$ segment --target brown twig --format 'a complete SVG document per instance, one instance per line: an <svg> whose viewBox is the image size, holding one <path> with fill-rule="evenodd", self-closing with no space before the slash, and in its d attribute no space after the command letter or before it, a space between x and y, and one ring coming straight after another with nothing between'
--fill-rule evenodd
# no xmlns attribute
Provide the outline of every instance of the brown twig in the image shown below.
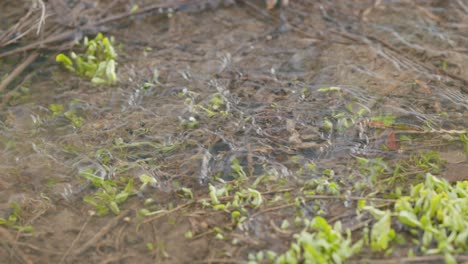
<svg viewBox="0 0 468 264"><path fill-rule="evenodd" d="M42 46L56 42L60 42L68 40L73 40L75 37L80 31L72 30L68 30L55 35L51 35L45 39L34 42L25 46L20 47L6 52L0 53L0 58L15 54L21 52L29 51L35 49L36 49Z"/></svg>
<svg viewBox="0 0 468 264"><path fill-rule="evenodd" d="M32 264L33 264L33 261L26 256L21 250L17 248L16 243L16 241L12 235L5 229L1 227L0 228L0 237L2 237L2 241L7 243L11 245L13 252L21 259L23 263Z"/></svg>
<svg viewBox="0 0 468 264"><path fill-rule="evenodd" d="M216 232L213 230L210 230L203 232L196 235L192 237L192 240L194 240L198 239L207 235Z"/></svg>
<svg viewBox="0 0 468 264"><path fill-rule="evenodd" d="M131 210L124 210L126 211L119 213L121 214L115 217L115 218L108 222L109 223L105 226L98 232L89 240L80 247L77 249L73 251L73 255L79 255L83 253L98 242L101 238L107 234L114 226L118 224L120 220L127 216L130 211Z"/></svg>
<svg viewBox="0 0 468 264"><path fill-rule="evenodd" d="M126 230L127 226L128 225L123 225L117 233L117 236L115 240L115 247L118 252L122 252L122 248L124 236L124 231Z"/></svg>
<svg viewBox="0 0 468 264"><path fill-rule="evenodd" d="M191 2L193 3L181 2L172 3L168 5L157 4L153 4L142 8L134 12L128 11L130 12L125 12L110 16L102 19L92 25L99 26L120 20L129 17L134 16L141 15L152 12L156 10L165 10L172 9L174 10L182 6L189 4L196 4L201 2L201 0L195 0Z"/></svg>
<svg viewBox="0 0 468 264"><path fill-rule="evenodd" d="M59 255L62 253L49 249L40 248L34 245L28 243L20 242L16 242L16 245L26 247L30 249L34 250L41 253L45 253L55 255Z"/></svg>
<svg viewBox="0 0 468 264"><path fill-rule="evenodd" d="M369 225L368 224L372 222L374 220L370 219L368 219L355 225L348 228L350 232L353 232L360 229L365 227Z"/></svg>
<svg viewBox="0 0 468 264"><path fill-rule="evenodd" d="M4 32L0 36L0 47L6 46L16 41L25 35L30 31L32 30L32 29L31 25L30 28L25 30L24 29L23 27L26 27L29 18L33 13L32 9L30 9L15 25L8 30ZM14 36L18 32L22 32L21 34Z"/></svg>
<svg viewBox="0 0 468 264"><path fill-rule="evenodd" d="M43 48L47 45L58 42L71 41L79 41L83 36L95 33L103 30L102 26L109 23L133 16L140 15L158 10L162 10L166 11L171 9L175 10L186 5L195 5L204 2L201 0L194 1L183 1L164 5L160 4L154 4L140 9L134 12L125 12L110 16L99 20L97 18L89 21L95 21L84 25L77 29L67 30L61 26L60 31L51 34L43 40L39 40L30 44L1 53L0 54L0 58L15 54L21 52L42 48Z"/></svg>
<svg viewBox="0 0 468 264"><path fill-rule="evenodd" d="M86 227L93 215L89 215L87 219L81 228L78 234L72 242L68 249L67 250L62 257L59 263L63 263L66 259L69 253L74 246L76 242L80 239L82 233Z"/></svg>
<svg viewBox="0 0 468 264"><path fill-rule="evenodd" d="M26 58L26 59L11 72L6 79L3 80L0 84L0 92L1 92L19 75L26 69L26 67L30 65L39 55L39 53L35 52L31 54Z"/></svg>
<svg viewBox="0 0 468 264"><path fill-rule="evenodd" d="M251 215L250 218L254 218L259 215L262 214L273 211L279 210L293 206L296 203L288 203L290 204L286 204L274 207L271 207L264 210L259 211Z"/></svg>
<svg viewBox="0 0 468 264"><path fill-rule="evenodd" d="M281 228L276 225L273 219L270 219L270 225L280 236L291 237L293 234L293 232L281 229Z"/></svg>
<svg viewBox="0 0 468 264"><path fill-rule="evenodd" d="M307 200L319 199L322 200L336 199L343 200L353 200L355 201L362 200L380 202L388 202L392 203L396 201L397 200L391 199L375 198L371 198L352 196L346 196L342 195L338 196L328 195L314 195L312 196L307 196ZM288 203L290 204L286 204L274 207L268 208L264 210L255 213L250 216L252 218L257 216L261 214L269 212L286 208L293 206L296 203Z"/></svg>
<svg viewBox="0 0 468 264"><path fill-rule="evenodd" d="M132 258L137 256L133 254L120 254L118 255L105 260L101 261L100 264L117 263L121 263L122 261L123 260L127 258Z"/></svg>
<svg viewBox="0 0 468 264"><path fill-rule="evenodd" d="M23 84L29 80L35 73L35 71L31 71L23 78L21 82L18 83L14 88L9 90L3 94L2 95L0 103L0 109L6 104L7 104L14 95L19 91ZM0 182L0 186L1 184L3 182Z"/></svg>
<svg viewBox="0 0 468 264"><path fill-rule="evenodd" d="M164 216L166 216L170 214L180 210L194 203L195 202L187 202L189 203L182 204L171 210L166 211L156 215L143 221L141 224L145 224L156 220Z"/></svg>

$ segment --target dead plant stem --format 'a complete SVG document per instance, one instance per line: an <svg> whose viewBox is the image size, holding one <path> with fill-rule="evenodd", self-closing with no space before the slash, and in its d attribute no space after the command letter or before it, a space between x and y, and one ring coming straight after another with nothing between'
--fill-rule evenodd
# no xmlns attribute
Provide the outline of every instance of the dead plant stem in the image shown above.
<svg viewBox="0 0 468 264"><path fill-rule="evenodd" d="M9 74L7 78L3 80L0 84L0 92L1 92L6 89L9 84L26 69L26 67L30 65L39 55L39 53L35 52L33 52L19 65Z"/></svg>
<svg viewBox="0 0 468 264"><path fill-rule="evenodd" d="M80 247L78 249L74 250L73 255L79 255L83 253L87 250L92 246L94 245L104 236L116 225L117 225L120 220L127 216L130 211L131 210L125 210L113 219L106 224L108 225L105 226L98 232L89 240Z"/></svg>

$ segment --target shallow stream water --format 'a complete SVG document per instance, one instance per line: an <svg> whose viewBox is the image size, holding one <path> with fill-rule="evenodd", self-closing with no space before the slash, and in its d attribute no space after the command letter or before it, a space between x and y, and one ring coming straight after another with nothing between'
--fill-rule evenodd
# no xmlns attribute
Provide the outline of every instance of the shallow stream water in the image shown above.
<svg viewBox="0 0 468 264"><path fill-rule="evenodd" d="M356 158L381 159L390 164L401 162L418 153L438 152L447 162L439 175L451 181L468 180L466 144L459 138L467 134L468 112L467 82L468 78L468 5L463 0L448 1L291 1L288 7L278 10L255 9L246 3L199 12L174 14L170 19L164 16L147 16L110 33L119 46L118 71L119 83L109 86L95 86L65 70L50 60L30 69L12 89L10 101L3 103L0 113L0 216L8 216L10 201L28 205L30 223L40 230L37 237L25 239L34 245L47 239L47 248L67 249L60 241L73 238L85 217L87 206L81 199L93 191L80 174L87 170L104 179L136 178L145 173L158 181L137 199L154 196L163 204L173 203L180 185L202 192L215 177L229 181L233 179L233 162L238 161L248 176L253 178L268 174L292 182L302 177L298 171L307 164L315 164L320 170L331 169L335 177L351 195L360 195L367 191L353 189L356 181L369 186L380 184L360 174L355 166ZM169 241L166 249L172 257L167 263L180 263L213 256L207 245L214 242L201 241L199 253L191 250L179 256L175 253L181 242L173 238L172 227L163 225L159 231L162 240ZM47 251L29 253L40 262L55 261L58 257ZM346 207L340 202L327 208L330 218L346 212ZM254 221L251 225L260 239L268 237L265 230ZM0 77L10 71L12 60L5 60L0 66ZM135 236L128 243L142 246L144 235ZM141 251L133 252L144 262L154 261L154 256L146 257ZM89 253L91 260L102 260L106 254ZM64 107L54 114L53 105ZM232 254L237 257L245 253L233 250ZM103 225L97 222L91 232ZM61 232L52 232L56 224ZM45 59L54 54L44 52Z"/></svg>

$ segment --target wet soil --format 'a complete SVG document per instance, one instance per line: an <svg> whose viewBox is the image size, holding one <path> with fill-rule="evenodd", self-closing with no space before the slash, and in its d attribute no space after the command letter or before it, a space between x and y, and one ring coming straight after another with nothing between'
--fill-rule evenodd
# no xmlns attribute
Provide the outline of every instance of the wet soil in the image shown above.
<svg viewBox="0 0 468 264"><path fill-rule="evenodd" d="M416 154L435 151L448 161L435 174L454 182L468 179L468 163L463 144L458 139L467 129L468 24L467 3L461 1L290 1L289 6L268 11L260 0L168 15L151 15L136 18L119 25L110 32L118 45L118 83L110 86L97 86L64 70L51 59L55 54L45 53L40 64L32 66L29 74L22 76L14 95L0 112L0 217L7 218L11 213L11 201L22 207L20 224L33 226L33 233L17 231L0 226L1 237L0 258L8 263L244 263L249 253L267 249L282 253L293 239L293 231L278 228L285 218L293 222L298 209L281 205L287 194L302 190L304 181L321 178L325 174L313 172L306 164L315 164L318 171L332 169L329 181L338 182L343 193L355 196L365 196L377 190L384 194L385 187L357 170L356 157L370 159L381 158L390 165L405 161ZM267 202L261 208L249 208L243 229L232 225L230 213L201 206L200 200L209 198L209 186L234 180L236 172L232 165L237 160L251 183L268 174L270 181L258 187ZM82 199L97 191L79 174L89 169L100 177L117 181L149 175L157 181L122 203L120 215L91 216L88 211L96 209ZM344 226L359 230L360 220L355 219L355 202L341 199L305 200L300 210L305 218L320 214L332 221L342 220ZM50 104L58 104L85 120L79 127L63 115L52 115ZM139 217L138 212L150 197L153 201L151 210L168 210L155 216ZM404 188L420 180L423 172L407 173ZM399 127L383 125L376 117L393 116ZM353 260L380 258L378 253L366 252ZM195 202L181 194L181 187L192 189ZM13 63L0 65L1 75L10 71ZM392 259L407 254L404 250L386 257ZM219 240L215 226L224 231L225 237ZM185 237L188 231L192 232L193 238ZM155 82L155 68L159 79Z"/></svg>

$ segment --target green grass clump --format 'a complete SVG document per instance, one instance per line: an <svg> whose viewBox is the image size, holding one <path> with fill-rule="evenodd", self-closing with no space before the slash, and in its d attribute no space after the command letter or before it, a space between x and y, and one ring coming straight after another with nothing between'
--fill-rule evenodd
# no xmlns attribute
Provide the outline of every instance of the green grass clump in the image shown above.
<svg viewBox="0 0 468 264"><path fill-rule="evenodd" d="M418 245L423 253L428 254L441 254L445 255L446 263L456 263L453 254L462 253L466 254L468 251L468 181L458 182L453 186L444 179L440 179L428 173L425 182L412 187L410 195L398 199L395 205L395 211L399 221L409 228L411 233L416 237L420 238Z"/></svg>
<svg viewBox="0 0 468 264"><path fill-rule="evenodd" d="M100 32L93 40L89 40L86 36L82 45L85 49L85 53L76 54L75 52L71 52L69 57L62 53L58 54L56 57L56 61L62 64L67 69L79 75L79 76L89 78L93 84L111 84L117 81L117 76L115 71L116 65L115 59L117 58L117 54L115 51L114 44L112 38L105 37Z"/></svg>
<svg viewBox="0 0 468 264"><path fill-rule="evenodd" d="M395 231L391 226L391 222L398 220L404 226L403 230L408 231L407 233L413 242L424 255L444 255L446 263L452 264L457 263L454 254L466 254L468 251L468 181L457 182L454 186L444 179L440 179L427 172L424 183L420 183L412 187L409 196L402 196L396 200L394 210L390 210L382 211L371 206L364 206L363 209L369 211L377 221L372 227L370 237L370 244L373 251L384 251L391 252L390 244L396 237ZM413 255L412 250L408 254Z"/></svg>
<svg viewBox="0 0 468 264"><path fill-rule="evenodd" d="M360 251L363 243L361 240L353 244L352 241L350 231L347 231L347 236L343 238L341 223L337 222L333 227L329 225L325 219L319 216L317 216L311 220L306 229L300 233L295 235L296 242L292 243L289 250L276 258L275 263L282 264L307 263L313 264L317 263L344 263L344 261Z"/></svg>
<svg viewBox="0 0 468 264"><path fill-rule="evenodd" d="M97 215L104 215L111 211L117 215L121 212L120 211L119 205L126 201L128 197L134 194L133 189L133 179L123 179L126 181L126 185L122 185L121 183L111 180L105 180L95 175L91 169L83 171L79 174L89 180L92 184L98 190L91 196L84 197L84 201L89 203L94 206L97 211Z"/></svg>
<svg viewBox="0 0 468 264"><path fill-rule="evenodd" d="M85 121L83 117L79 116L74 110L64 111L64 106L60 104L50 104L48 109L52 112L52 116L60 116L62 115L70 121L73 126L78 128L82 126L83 125Z"/></svg>
<svg viewBox="0 0 468 264"><path fill-rule="evenodd" d="M3 225L9 228L10 228L25 232L33 232L34 230L32 226L28 225L22 225L20 224L21 216L21 208L17 203L13 202L9 204L13 209L12 213L6 219L0 217L0 225Z"/></svg>

